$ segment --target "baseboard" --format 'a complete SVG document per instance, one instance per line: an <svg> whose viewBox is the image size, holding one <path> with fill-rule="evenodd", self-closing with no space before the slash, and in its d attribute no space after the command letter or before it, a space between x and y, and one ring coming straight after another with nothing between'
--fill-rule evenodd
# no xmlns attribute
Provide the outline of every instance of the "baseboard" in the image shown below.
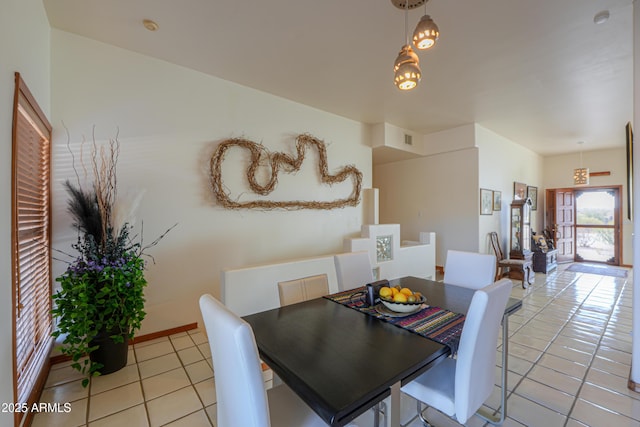
<svg viewBox="0 0 640 427"><path fill-rule="evenodd" d="M135 344L156 339L159 338L195 329L198 327L198 323L191 323L189 324L180 326L164 330L138 336L136 336L129 341L129 345ZM71 357L67 355L62 354L50 357L50 364L53 365L71 360Z"/></svg>
<svg viewBox="0 0 640 427"><path fill-rule="evenodd" d="M631 379L631 370L630 370L628 382L628 388L631 390L635 392L639 392L640 394L640 384L638 384L632 380Z"/></svg>
<svg viewBox="0 0 640 427"><path fill-rule="evenodd" d="M197 329L198 325L196 322L189 324L165 330L143 335L134 337L130 342L130 344L135 344L163 337L168 336L182 332L185 332L190 330Z"/></svg>

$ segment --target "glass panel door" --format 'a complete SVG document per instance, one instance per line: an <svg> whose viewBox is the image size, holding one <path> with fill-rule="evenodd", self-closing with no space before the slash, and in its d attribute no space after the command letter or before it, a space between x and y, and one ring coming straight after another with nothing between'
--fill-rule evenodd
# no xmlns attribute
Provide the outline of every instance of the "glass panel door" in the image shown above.
<svg viewBox="0 0 640 427"><path fill-rule="evenodd" d="M619 265L616 248L617 233L618 227L617 223L619 202L617 191L610 189L592 189L594 190L575 191L575 197L576 215L575 219L576 233L576 261L604 262Z"/></svg>

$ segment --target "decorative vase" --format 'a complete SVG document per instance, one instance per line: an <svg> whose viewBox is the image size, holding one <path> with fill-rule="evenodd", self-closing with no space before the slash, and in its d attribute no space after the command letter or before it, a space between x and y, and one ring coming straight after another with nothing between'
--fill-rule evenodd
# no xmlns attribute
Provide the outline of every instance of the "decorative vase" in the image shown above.
<svg viewBox="0 0 640 427"><path fill-rule="evenodd" d="M119 331L110 331L112 332L102 331L91 340L90 345L99 347L96 350L91 352L89 356L92 362L104 365L98 371L102 375L106 375L118 371L127 365L128 353L128 336L122 333L123 342L115 342L110 336L119 334Z"/></svg>

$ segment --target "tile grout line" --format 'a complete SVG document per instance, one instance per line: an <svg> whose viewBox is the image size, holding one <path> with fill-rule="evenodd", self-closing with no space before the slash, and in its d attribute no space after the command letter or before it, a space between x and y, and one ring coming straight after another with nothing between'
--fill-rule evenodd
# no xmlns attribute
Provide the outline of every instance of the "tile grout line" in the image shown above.
<svg viewBox="0 0 640 427"><path fill-rule="evenodd" d="M136 369L138 373L139 383L143 399L143 403L148 425L151 426L151 420L145 392L142 382L142 373L140 369L140 364L137 353L136 348L136 343L133 346L133 354L135 361L136 365Z"/></svg>
<svg viewBox="0 0 640 427"><path fill-rule="evenodd" d="M188 387L192 388L196 394L202 406L202 408L190 413L184 415L163 425L164 426L189 416L202 410L210 424L214 425L211 421L206 409L205 403L195 387L195 385L192 380L187 371L186 366L187 366L179 355L179 353L172 340L170 335L169 340L180 363L180 365L189 379L189 385L173 391L173 392L184 389ZM207 364L205 355L203 354L198 345L187 331L187 335L199 353L203 358L202 360ZM191 346L181 349L191 348ZM195 362L189 365L197 363Z"/></svg>
<svg viewBox="0 0 640 427"><path fill-rule="evenodd" d="M609 324L614 311L620 300L625 289L628 284L626 279L625 282L622 286L620 292L616 297L616 301L607 317L607 320L596 346L595 350L577 391L574 397L573 403L569 409L569 413L565 422L564 427L566 427L570 419L579 421L574 418L571 418L571 415L579 398L579 396L585 383L590 370L596 357L598 350L601 346L602 340ZM610 411L627 418L632 419L624 415L607 408ZM604 278L601 278L596 287L597 287ZM589 294L590 297L593 292L593 289Z"/></svg>
<svg viewBox="0 0 640 427"><path fill-rule="evenodd" d="M546 303L538 310L531 317L517 327L514 332L508 335L507 339L511 339L515 334L532 321L534 317L541 313L541 311L549 305L557 297L555 296ZM535 285L531 292L528 293L528 295L523 295L522 300L524 305L525 298L532 296L533 292L537 291L537 290L547 286L547 283L553 278L557 277L557 274L553 274L555 275L545 277L545 283L536 288ZM516 384L511 391L507 390L506 402L508 403L508 399L514 394L514 391L526 376L526 373ZM494 410L493 415L496 416L499 412L502 406L498 404L498 408ZM483 425L483 427L490 427L492 423L486 422ZM536 362L532 362L532 367L527 371L527 375L533 367L537 362L538 358ZM505 422L509 418L508 414L506 414ZM543 355L548 347L548 346L542 352ZM559 332L554 335L554 339L559 333ZM504 345L500 345L499 348L503 346ZM507 354L507 359L509 357ZM571 285L569 284L567 287ZM563 290L567 288L565 287ZM506 386L508 387L508 383Z"/></svg>
<svg viewBox="0 0 640 427"><path fill-rule="evenodd" d="M520 397L531 400L527 398L515 393L515 391L518 387L538 363L545 353L551 344L559 335L569 321L569 319L564 321L563 327L559 330L541 353L539 357L533 362L531 366L522 377L514 386L511 391L507 390L507 404L510 397L511 397L515 394ZM562 294L566 290L577 282L578 276L576 275L569 283L556 293L554 295L543 307L538 310L515 330L509 337L510 338L527 325L538 315ZM524 303L525 298L531 296L537 290L547 287L548 281L557 280L561 273L557 272L554 275L545 277L545 283L535 288L534 288L532 292L522 298ZM544 407L545 406L532 401L532 402ZM496 413L500 410L499 406L495 413ZM490 423L486 423L485 427L489 424Z"/></svg>

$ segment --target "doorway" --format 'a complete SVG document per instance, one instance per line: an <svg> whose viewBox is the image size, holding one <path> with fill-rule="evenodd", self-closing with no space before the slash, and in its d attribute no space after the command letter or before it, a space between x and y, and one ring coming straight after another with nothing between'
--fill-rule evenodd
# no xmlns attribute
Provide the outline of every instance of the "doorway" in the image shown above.
<svg viewBox="0 0 640 427"><path fill-rule="evenodd" d="M596 187L561 189L551 189L546 191L546 223L554 238L558 252L558 262L597 262L620 266L620 234L622 222L620 204L621 186L611 186L609 187Z"/></svg>

